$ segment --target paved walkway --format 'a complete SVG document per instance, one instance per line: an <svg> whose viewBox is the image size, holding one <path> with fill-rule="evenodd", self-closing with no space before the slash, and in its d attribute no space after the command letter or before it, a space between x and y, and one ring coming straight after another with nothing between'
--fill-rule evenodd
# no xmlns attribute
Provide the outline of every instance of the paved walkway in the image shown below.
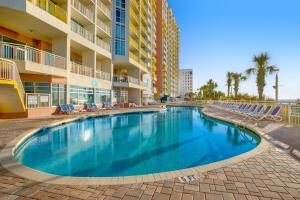
<svg viewBox="0 0 300 200"><path fill-rule="evenodd" d="M300 200L300 163L284 151L279 150L272 146L266 151L256 156L236 164L215 170L200 174L198 180L188 183L181 183L178 179L147 183L115 186L82 186L52 185L36 182L19 177L11 173L0 167L0 199L58 199L62 200L66 199L115 200L133 200L137 199L144 200L226 200L269 200L273 199L296 200ZM54 117L49 119L23 120L16 120L0 121L0 134L1 148L9 141L16 137L21 132L42 126L52 122L59 121L62 117ZM284 125L277 125L277 128L271 127L266 123L257 125L268 131L267 135L272 135L274 131L279 130L278 127L282 127L289 128ZM211 109L210 108L207 112L229 116L233 118L239 117ZM287 130L286 134L289 134Z"/></svg>

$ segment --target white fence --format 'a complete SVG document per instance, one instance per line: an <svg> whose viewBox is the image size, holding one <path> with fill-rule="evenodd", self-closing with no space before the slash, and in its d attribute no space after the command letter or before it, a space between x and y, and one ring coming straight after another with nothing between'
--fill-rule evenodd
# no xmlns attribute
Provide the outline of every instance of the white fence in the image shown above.
<svg viewBox="0 0 300 200"><path fill-rule="evenodd" d="M40 64L63 69L66 69L66 59L63 57L44 51L25 45L21 45L9 43L0 43L0 58L11 59L11 60L22 61L27 61Z"/></svg>

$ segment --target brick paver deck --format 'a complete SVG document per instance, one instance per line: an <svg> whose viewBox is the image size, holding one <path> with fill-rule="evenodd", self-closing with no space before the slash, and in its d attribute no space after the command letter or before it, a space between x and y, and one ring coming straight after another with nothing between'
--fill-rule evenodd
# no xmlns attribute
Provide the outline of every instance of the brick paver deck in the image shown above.
<svg viewBox="0 0 300 200"><path fill-rule="evenodd" d="M181 183L178 179L147 183L113 186L82 186L52 185L31 181L15 175L0 167L0 199L58 199L63 200L67 199L112 200L133 200L137 199L144 200L225 200L269 200L273 199L296 200L300 200L300 163L294 158L284 151L279 150L272 145L268 150L254 157L233 165L203 173L199 175L199 180L188 183ZM58 121L62 117L54 117L50 119L22 120L16 120L0 121L0 148L13 139L21 132L42 126L52 122Z"/></svg>

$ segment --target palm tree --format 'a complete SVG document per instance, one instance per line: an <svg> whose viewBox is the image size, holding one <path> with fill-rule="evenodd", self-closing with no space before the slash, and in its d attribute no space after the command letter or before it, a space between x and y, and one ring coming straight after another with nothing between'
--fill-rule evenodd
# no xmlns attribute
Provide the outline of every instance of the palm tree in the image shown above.
<svg viewBox="0 0 300 200"><path fill-rule="evenodd" d="M270 56L266 53L261 53L261 54L257 56L255 55L253 59L253 61L256 66L248 69L246 70L246 74L249 76L253 74L254 75L256 75L256 84L257 84L259 100L263 100L264 87L266 86L266 80L265 82L266 75L272 74L279 71L279 69L274 65L269 65Z"/></svg>
<svg viewBox="0 0 300 200"><path fill-rule="evenodd" d="M229 97L231 92L232 84L233 79L232 78L233 73L231 72L227 72L227 96Z"/></svg>
<svg viewBox="0 0 300 200"><path fill-rule="evenodd" d="M235 99L237 99L239 90L240 82L243 81L244 81L248 78L241 73L233 73L232 76L232 78L234 82L234 93Z"/></svg>

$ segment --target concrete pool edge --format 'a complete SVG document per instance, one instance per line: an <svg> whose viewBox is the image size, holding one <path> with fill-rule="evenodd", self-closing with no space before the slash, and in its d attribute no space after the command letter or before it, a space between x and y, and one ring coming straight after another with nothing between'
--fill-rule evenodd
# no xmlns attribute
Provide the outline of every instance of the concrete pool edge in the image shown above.
<svg viewBox="0 0 300 200"><path fill-rule="evenodd" d="M193 175L216 169L240 162L261 153L265 151L269 146L268 142L261 137L261 142L255 149L231 158L225 160L187 169L180 170L160 173L137 176L119 177L96 178L94 177L90 178L86 177L70 177L60 176L49 174L29 168L19 163L13 159L13 153L16 148L20 145L28 138L39 131L45 128L45 127L40 128L23 133L5 146L0 155L0 163L4 168L13 173L20 176L34 181L47 183L51 184L66 185L111 185L130 184L146 182L151 182L171 179L183 176ZM62 120L62 121L50 124L46 127L52 127L58 126L66 123L70 123L82 119L82 117L75 117L77 118ZM224 118L213 115L204 111L203 112L206 116L234 124L238 125L239 123L231 119ZM260 136L265 135L260 130L253 126L248 125L246 128L254 132ZM106 116L111 116L109 115L97 115L93 114L84 118ZM130 112L122 112L119 114L125 114Z"/></svg>

